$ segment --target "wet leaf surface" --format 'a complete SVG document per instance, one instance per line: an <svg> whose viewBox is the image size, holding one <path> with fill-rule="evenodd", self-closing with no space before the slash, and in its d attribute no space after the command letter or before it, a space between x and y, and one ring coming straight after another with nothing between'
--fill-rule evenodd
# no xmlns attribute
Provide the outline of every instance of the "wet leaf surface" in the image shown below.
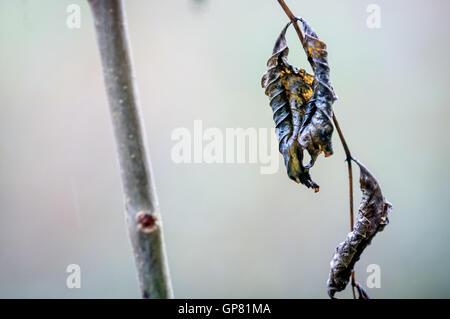
<svg viewBox="0 0 450 319"><path fill-rule="evenodd" d="M351 272L364 250L371 242L373 238L378 232L382 231L389 222L388 216L393 206L384 197L380 187L376 179L364 165L358 161L354 160L360 168L360 186L362 193L362 198L353 231L348 234L344 242L339 244L330 263L331 269L327 283L329 297L334 298L335 293L344 290L350 279ZM364 290L358 290L360 297L368 297Z"/></svg>
<svg viewBox="0 0 450 319"><path fill-rule="evenodd" d="M303 69L299 69L289 64L287 59L289 51L285 37L285 33L291 23L289 23L284 27L276 41L272 54L267 63L267 70L262 79L261 84L269 98L279 142L279 151L283 156L288 175L293 180L317 191L319 187L311 178L309 171L320 153L324 151L325 157L333 154L331 139L333 130L332 119L333 113L332 104L337 99L329 80L329 68L327 58L326 44L318 39L317 35L303 19L299 19L303 25L304 35L304 48L315 75L310 75ZM311 157L310 161L306 166L303 162L305 148Z"/></svg>

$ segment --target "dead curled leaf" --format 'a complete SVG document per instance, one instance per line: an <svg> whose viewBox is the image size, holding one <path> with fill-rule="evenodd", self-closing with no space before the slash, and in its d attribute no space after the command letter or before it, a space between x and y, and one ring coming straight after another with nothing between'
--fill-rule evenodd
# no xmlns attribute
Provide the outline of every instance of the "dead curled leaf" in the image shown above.
<svg viewBox="0 0 450 319"><path fill-rule="evenodd" d="M354 160L360 168L360 186L362 193L362 198L353 231L348 234L344 242L339 244L330 263L331 269L327 283L329 296L333 299L336 292L344 290L350 279L351 271L365 249L371 242L376 233L382 231L389 222L388 216L393 206L384 198L380 187L376 179L365 166L358 161Z"/></svg>
<svg viewBox="0 0 450 319"><path fill-rule="evenodd" d="M314 76L309 74L303 69L299 69L289 64L287 60L289 50L285 38L285 33L291 22L283 28L275 44L272 55L267 62L267 70L261 81L262 86L269 97L279 141L279 151L283 155L288 176L293 180L317 191L319 187L310 177L309 169L313 166L315 161L322 151L328 156L333 154L331 139L333 130L332 119L333 114L332 105L337 98L334 92L329 79L329 70L326 47L325 43L319 40L317 35L303 19L298 19L303 26L304 41L303 45L309 61L314 72ZM303 165L303 152L306 148L311 158L309 164Z"/></svg>

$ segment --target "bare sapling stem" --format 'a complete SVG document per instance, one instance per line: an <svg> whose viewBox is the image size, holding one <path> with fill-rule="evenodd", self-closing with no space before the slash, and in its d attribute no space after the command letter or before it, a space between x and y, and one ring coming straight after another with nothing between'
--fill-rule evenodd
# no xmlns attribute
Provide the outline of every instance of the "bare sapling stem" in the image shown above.
<svg viewBox="0 0 450 319"><path fill-rule="evenodd" d="M146 141L146 134L141 113L136 82L133 69L124 8L121 0L88 0L92 11L103 69L104 81L108 98L120 169L125 205L125 213L128 226L128 233L132 244L141 292L143 298L172 298L173 296L163 236L162 224Z"/></svg>

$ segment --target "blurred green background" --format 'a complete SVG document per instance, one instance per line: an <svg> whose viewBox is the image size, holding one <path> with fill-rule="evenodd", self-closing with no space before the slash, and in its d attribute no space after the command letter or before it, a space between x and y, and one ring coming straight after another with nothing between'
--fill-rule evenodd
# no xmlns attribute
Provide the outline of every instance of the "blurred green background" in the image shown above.
<svg viewBox="0 0 450 319"><path fill-rule="evenodd" d="M163 219L170 268L176 297L187 298L327 298L326 285L332 253L349 231L347 171L337 133L333 134L335 154L329 158L320 157L311 175L322 187L318 194L288 180L282 162L277 175L260 175L258 164L176 164L171 161L171 131L181 126L192 130L194 120L201 119L206 127L273 128L272 112L259 82L276 38L287 19L276 0L152 1L125 1L132 50ZM140 297L131 249L124 224L120 177L92 19L87 2L80 0L0 0L0 270L0 297L47 298L135 298ZM377 235L356 266L357 279L366 286L367 266L375 263L381 266L381 288L367 289L372 298L450 298L449 204L450 152L447 129L449 114L450 1L287 0L294 13L305 18L328 45L332 82L340 100L333 106L354 156L364 162L379 180L386 198L394 204L388 227ZM291 63L306 68L306 60L293 30L288 30ZM66 288L66 266L72 263L81 265L81 289ZM368 29L366 7L373 2L381 7L381 29ZM81 29L69 29L66 25L68 4L81 5ZM356 171L356 208L360 198ZM350 297L349 288L338 297Z"/></svg>

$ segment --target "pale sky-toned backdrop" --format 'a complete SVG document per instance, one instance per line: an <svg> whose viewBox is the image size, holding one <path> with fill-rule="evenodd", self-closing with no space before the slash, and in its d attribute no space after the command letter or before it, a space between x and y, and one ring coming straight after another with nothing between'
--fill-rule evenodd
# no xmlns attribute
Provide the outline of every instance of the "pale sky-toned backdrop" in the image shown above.
<svg viewBox="0 0 450 319"><path fill-rule="evenodd" d="M202 120L205 127L230 128L273 128L272 112L259 82L276 38L287 19L276 0L213 0L200 4L194 1L132 1L125 1L134 62L164 225L170 268L176 297L187 298L243 297L248 298L327 298L326 285L332 253L349 231L346 164L337 134L333 135L335 154L329 158L320 157L312 173L322 190L317 194L288 180L283 164L275 175L261 175L259 164L175 164L171 159L171 131L182 126L192 130L195 120ZM0 297L139 298L137 278L125 228L119 171L91 15L87 3L81 0L0 0L0 281ZM367 289L372 298L450 297L450 251L449 247L450 203L450 144L448 140L450 57L450 2L444 0L396 1L334 0L308 1L287 1L294 13L305 18L328 45L331 79L339 99L334 107L354 156L363 161L376 175L388 200L394 204L388 227L377 235L356 266L358 280L366 286L367 266L375 263L381 266L381 288ZM308 66L293 29L288 31L291 63L301 67ZM81 289L67 289L65 271L68 264L80 264L82 283ZM366 7L373 2L381 7L381 29L368 29ZM68 4L81 5L81 29L69 29L66 25ZM356 171L356 208L360 198ZM338 296L350 297L349 289Z"/></svg>

